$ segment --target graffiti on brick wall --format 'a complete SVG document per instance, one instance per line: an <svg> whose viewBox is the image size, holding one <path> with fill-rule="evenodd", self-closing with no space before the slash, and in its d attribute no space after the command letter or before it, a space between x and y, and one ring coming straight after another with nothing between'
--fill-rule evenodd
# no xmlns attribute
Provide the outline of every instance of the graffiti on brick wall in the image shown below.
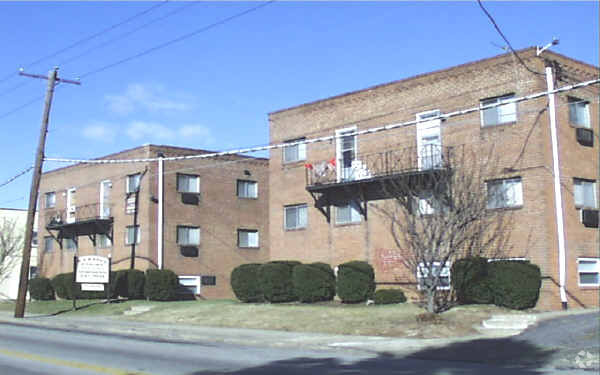
<svg viewBox="0 0 600 375"><path fill-rule="evenodd" d="M384 272L389 272L394 270L394 269L406 267L403 256L401 251L397 249L388 249L380 248L376 250L375 259L378 269Z"/></svg>

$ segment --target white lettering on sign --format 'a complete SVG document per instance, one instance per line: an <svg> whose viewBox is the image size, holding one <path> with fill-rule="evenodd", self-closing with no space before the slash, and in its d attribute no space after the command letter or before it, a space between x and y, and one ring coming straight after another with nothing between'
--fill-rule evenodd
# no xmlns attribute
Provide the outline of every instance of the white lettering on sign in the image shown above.
<svg viewBox="0 0 600 375"><path fill-rule="evenodd" d="M88 283L92 284L97 283L109 283L109 258L98 256L91 256L84 256L78 257L77 263L76 282L79 283Z"/></svg>

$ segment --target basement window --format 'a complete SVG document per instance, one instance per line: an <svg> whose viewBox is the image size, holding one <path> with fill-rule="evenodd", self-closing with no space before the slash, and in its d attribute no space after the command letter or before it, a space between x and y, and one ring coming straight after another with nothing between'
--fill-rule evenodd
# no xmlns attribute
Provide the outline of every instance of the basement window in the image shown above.
<svg viewBox="0 0 600 375"><path fill-rule="evenodd" d="M578 264L579 286L600 286L600 258L579 258L577 261Z"/></svg>

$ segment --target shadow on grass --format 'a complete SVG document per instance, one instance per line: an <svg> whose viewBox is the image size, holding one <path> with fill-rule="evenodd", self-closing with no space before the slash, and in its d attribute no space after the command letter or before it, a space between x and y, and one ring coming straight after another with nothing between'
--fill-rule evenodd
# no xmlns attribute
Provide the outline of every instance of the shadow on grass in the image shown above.
<svg viewBox="0 0 600 375"><path fill-rule="evenodd" d="M542 350L529 343L508 338L500 339L482 339L452 344L444 347L425 349L405 357L388 354L381 354L376 357L349 363L341 361L336 358L309 358L303 357L273 362L260 366L227 372L203 371L190 373L187 375L229 375L312 374L342 375L357 374L382 375L386 374L413 375L430 375L447 374L476 375L480 374L493 375L534 375L544 373L539 369L549 362L554 351Z"/></svg>
<svg viewBox="0 0 600 375"><path fill-rule="evenodd" d="M80 306L76 306L76 309L70 308L61 310L53 313L49 313L45 314L26 317L24 318L39 318L56 316L67 313L75 311L83 310L93 306L106 304L108 303L112 304L113 303L120 303L128 300L117 299L119 300L100 300L93 302L87 303Z"/></svg>

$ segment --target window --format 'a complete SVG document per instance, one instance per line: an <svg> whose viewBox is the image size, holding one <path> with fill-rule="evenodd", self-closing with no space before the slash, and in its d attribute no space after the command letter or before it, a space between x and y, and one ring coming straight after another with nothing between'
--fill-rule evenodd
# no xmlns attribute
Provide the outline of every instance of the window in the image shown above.
<svg viewBox="0 0 600 375"><path fill-rule="evenodd" d="M139 225L135 225L137 226L127 226L126 231L125 243L126 245L130 245L140 243L141 238L140 233L140 229Z"/></svg>
<svg viewBox="0 0 600 375"><path fill-rule="evenodd" d="M497 180L487 182L487 208L490 209L505 208L523 206L522 186L521 177Z"/></svg>
<svg viewBox="0 0 600 375"><path fill-rule="evenodd" d="M302 143L304 144L299 144L291 146L285 147L283 150L283 163L289 163L304 160L306 160L306 144ZM285 143L291 143L303 141L305 140L304 136L303 138L294 139L294 140L285 141Z"/></svg>
<svg viewBox="0 0 600 375"><path fill-rule="evenodd" d="M257 198L257 182L253 181L241 180L237 180L237 196L241 198Z"/></svg>
<svg viewBox="0 0 600 375"><path fill-rule="evenodd" d="M445 266L440 270L440 262L432 262L431 269L434 275L439 272L439 284L436 290L446 290L450 289L450 264L447 262ZM425 265L425 263L419 263L417 270L418 289L424 289L427 285L428 281L429 269Z"/></svg>
<svg viewBox="0 0 600 375"><path fill-rule="evenodd" d="M96 244L97 248L110 248L112 245L112 243L109 237L105 234L98 234L96 238Z"/></svg>
<svg viewBox="0 0 600 375"><path fill-rule="evenodd" d="M245 248L259 248L259 235L258 230L238 229L238 247Z"/></svg>
<svg viewBox="0 0 600 375"><path fill-rule="evenodd" d="M336 224L343 224L356 223L361 222L361 216L360 211L358 205L354 202L353 202L345 206L336 207Z"/></svg>
<svg viewBox="0 0 600 375"><path fill-rule="evenodd" d="M184 294L192 294L196 295L200 294L201 283L199 282L201 281L199 276L179 276L180 292Z"/></svg>
<svg viewBox="0 0 600 375"><path fill-rule="evenodd" d="M126 191L127 193L131 193L139 191L141 176L142 175L138 173L136 174L129 175L127 176L126 185Z"/></svg>
<svg viewBox="0 0 600 375"><path fill-rule="evenodd" d="M516 121L516 103L513 102L482 110L481 115L482 126L492 126ZM481 100L480 103L481 107L488 105L502 103L514 98L514 94L504 96Z"/></svg>
<svg viewBox="0 0 600 375"><path fill-rule="evenodd" d="M36 247L38 246L38 232L34 230L32 233L32 239L31 246Z"/></svg>
<svg viewBox="0 0 600 375"><path fill-rule="evenodd" d="M600 259L596 258L579 258L578 261L579 286L600 286Z"/></svg>
<svg viewBox="0 0 600 375"><path fill-rule="evenodd" d="M591 180L580 179L574 178L574 194L575 206L578 208L586 207L587 208L597 208L596 195L596 182Z"/></svg>
<svg viewBox="0 0 600 375"><path fill-rule="evenodd" d="M50 236L45 236L44 239L44 251L47 252L53 252L54 248L54 238Z"/></svg>
<svg viewBox="0 0 600 375"><path fill-rule="evenodd" d="M200 243L200 228L196 227L188 226L177 226L177 244L185 246L198 246Z"/></svg>
<svg viewBox="0 0 600 375"><path fill-rule="evenodd" d="M56 196L55 192L48 192L44 194L45 200L45 208L54 208L56 203Z"/></svg>
<svg viewBox="0 0 600 375"><path fill-rule="evenodd" d="M212 286L216 285L216 276L212 276L206 275L208 276L201 276L201 285L206 286Z"/></svg>
<svg viewBox="0 0 600 375"><path fill-rule="evenodd" d="M284 228L287 230L291 230L305 228L307 225L307 204L301 204L297 205L288 206L284 207Z"/></svg>
<svg viewBox="0 0 600 375"><path fill-rule="evenodd" d="M72 251L76 251L77 249L77 242L74 240L70 238L65 238L64 241L63 246L65 250Z"/></svg>
<svg viewBox="0 0 600 375"><path fill-rule="evenodd" d="M449 207L447 206L447 202L443 202L441 198L435 195L430 191L426 190L419 193L418 196L415 196L413 202L412 213L419 216L423 216L432 215L436 213L446 213L449 211Z"/></svg>
<svg viewBox="0 0 600 375"><path fill-rule="evenodd" d="M196 175L181 174L177 174L177 191L184 193L200 193L200 177Z"/></svg>
<svg viewBox="0 0 600 375"><path fill-rule="evenodd" d="M589 106L589 102L573 97L568 97L569 109L569 120L572 124L583 127L590 128Z"/></svg>
<svg viewBox="0 0 600 375"><path fill-rule="evenodd" d="M37 266L30 266L29 269L29 279L33 279L38 277L39 275L39 271Z"/></svg>

